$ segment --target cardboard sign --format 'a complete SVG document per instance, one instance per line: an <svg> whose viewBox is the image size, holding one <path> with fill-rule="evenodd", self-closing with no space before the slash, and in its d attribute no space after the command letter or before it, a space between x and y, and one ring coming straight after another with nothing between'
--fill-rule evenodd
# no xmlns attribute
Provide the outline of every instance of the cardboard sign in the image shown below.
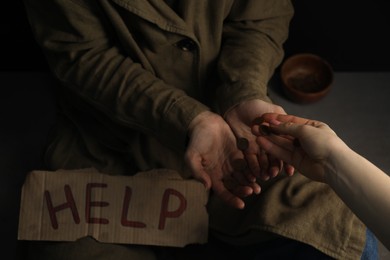
<svg viewBox="0 0 390 260"><path fill-rule="evenodd" d="M206 207L208 195L203 185L195 180L183 180L176 172L164 169L141 173L134 176L112 176L99 173L92 168L82 170L60 170L55 172L39 171L33 171L28 175L22 190L22 194L19 225L18 240L74 241L82 237L91 236L100 242L150 245L175 246L181 247L193 243L203 243L207 242L208 226L208 218Z"/></svg>

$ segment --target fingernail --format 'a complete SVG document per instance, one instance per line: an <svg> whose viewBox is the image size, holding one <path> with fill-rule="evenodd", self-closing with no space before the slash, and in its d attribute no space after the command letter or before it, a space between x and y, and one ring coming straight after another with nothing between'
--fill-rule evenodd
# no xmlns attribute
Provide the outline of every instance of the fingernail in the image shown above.
<svg viewBox="0 0 390 260"><path fill-rule="evenodd" d="M266 172L262 171L261 174L261 178L263 181L267 181L271 178L270 177Z"/></svg>
<svg viewBox="0 0 390 260"><path fill-rule="evenodd" d="M275 119L272 119L269 123L273 125L280 125L282 122Z"/></svg>

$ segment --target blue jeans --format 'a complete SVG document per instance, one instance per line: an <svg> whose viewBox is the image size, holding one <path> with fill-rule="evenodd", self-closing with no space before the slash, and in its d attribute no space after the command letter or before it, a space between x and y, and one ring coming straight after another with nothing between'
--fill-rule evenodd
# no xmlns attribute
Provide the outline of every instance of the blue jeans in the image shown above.
<svg viewBox="0 0 390 260"><path fill-rule="evenodd" d="M367 228L366 235L366 242L364 250L362 255L361 260L377 260L379 259L378 244L376 238L372 232L368 229Z"/></svg>

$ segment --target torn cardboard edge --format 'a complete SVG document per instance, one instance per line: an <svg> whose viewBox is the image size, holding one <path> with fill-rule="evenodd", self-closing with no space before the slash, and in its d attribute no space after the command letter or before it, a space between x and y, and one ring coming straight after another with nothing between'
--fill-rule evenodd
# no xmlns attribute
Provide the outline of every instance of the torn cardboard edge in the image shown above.
<svg viewBox="0 0 390 260"><path fill-rule="evenodd" d="M184 180L174 171L166 169L160 169L142 173L132 176L114 176L100 173L94 169L81 169L79 170L33 171L28 174L22 189L18 236L19 240L73 241L86 236L90 236L101 242L112 243L168 246L182 247L189 244L202 244L207 242L208 230L208 216L206 208L208 194L203 185L195 180Z"/></svg>

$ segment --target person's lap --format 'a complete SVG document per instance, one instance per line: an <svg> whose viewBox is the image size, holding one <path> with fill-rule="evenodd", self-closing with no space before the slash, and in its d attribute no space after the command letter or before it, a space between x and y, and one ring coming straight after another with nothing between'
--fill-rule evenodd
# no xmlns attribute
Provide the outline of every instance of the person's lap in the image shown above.
<svg viewBox="0 0 390 260"><path fill-rule="evenodd" d="M301 242L295 240L280 237L266 242L252 243L256 246L232 246L213 238L208 244L201 246L189 246L183 249L167 249L155 247L107 244L100 243L90 238L84 238L74 242L65 242L61 243L55 242L32 242L29 246L29 251L30 259L104 259L129 259L135 257L139 259L158 259L162 256L185 254L191 252L193 253L188 256L201 253L203 258L214 253L223 254L230 252L228 256L230 256L234 253L240 255L250 253L253 258L260 258L271 256L285 255L290 257L296 254L301 260L303 255L312 256L316 256L316 259L325 259L330 258L323 253L313 247ZM73 131L72 138L76 138L76 141L66 142L69 146L70 143L78 144L75 147L67 147L67 151L76 156L64 156L68 159L65 165L60 165L61 169L64 167L74 169L91 165L92 167L97 160L90 160L86 157L84 157L82 151L88 148L79 149L77 146L83 143L81 139L77 139ZM375 259L370 257L375 256L375 247L371 240L368 240L364 253L363 257L370 256L364 259ZM94 147L90 150L96 151L96 147ZM63 151L60 158L64 158ZM104 156L106 161L108 157ZM197 250L192 250L197 247Z"/></svg>
<svg viewBox="0 0 390 260"><path fill-rule="evenodd" d="M27 260L50 260L54 259L59 260L99 260L144 259L168 260L181 259L191 260L192 259L214 259L218 258L233 259L281 259L333 259L311 246L300 242L285 238L278 238L265 242L248 246L233 246L222 242L212 237L207 244L201 245L189 245L183 248L168 248L151 246L127 245L122 245L101 243L89 237L86 237L74 242L30 242L27 250L28 254ZM378 259L378 251L376 239L370 231L367 231L366 245L361 260L374 260Z"/></svg>

